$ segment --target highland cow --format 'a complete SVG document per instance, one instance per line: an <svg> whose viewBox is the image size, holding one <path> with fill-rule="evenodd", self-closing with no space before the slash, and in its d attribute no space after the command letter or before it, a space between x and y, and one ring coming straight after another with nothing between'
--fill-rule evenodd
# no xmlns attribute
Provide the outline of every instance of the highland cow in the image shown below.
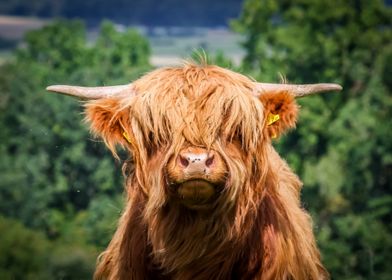
<svg viewBox="0 0 392 280"><path fill-rule="evenodd" d="M116 146L120 145L128 151L131 159L124 164L126 204L116 232L107 248L99 258L94 279L181 279L327 279L328 274L321 262L312 229L311 219L300 203L301 182L272 147L271 140L296 125L298 109L295 98L317 92L342 89L338 84L295 85L258 83L240 74L216 66L187 63L183 66L156 70L127 85L91 88L61 85L51 86L47 90L87 99L85 107L87 120L93 133L102 138L116 157Z"/></svg>

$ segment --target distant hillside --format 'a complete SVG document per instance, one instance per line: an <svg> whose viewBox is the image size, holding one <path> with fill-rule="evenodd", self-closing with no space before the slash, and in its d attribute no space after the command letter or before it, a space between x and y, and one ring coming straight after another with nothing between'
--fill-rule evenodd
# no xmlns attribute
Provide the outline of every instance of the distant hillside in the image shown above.
<svg viewBox="0 0 392 280"><path fill-rule="evenodd" d="M35 29L42 27L45 23L45 21L35 18L20 17L2 16L0 14L0 36L3 40L16 41L21 39L25 33L27 31Z"/></svg>
<svg viewBox="0 0 392 280"><path fill-rule="evenodd" d="M82 18L91 24L95 24L105 18L110 19L123 24L136 24L148 26L223 26L227 25L230 18L234 18L238 16L240 12L243 0L196 0L192 1L176 0L113 0L109 1L93 0L58 0L54 1L46 0L8 0L6 1L0 1L0 14L6 15L27 16L34 16L46 18L58 17L75 18Z"/></svg>

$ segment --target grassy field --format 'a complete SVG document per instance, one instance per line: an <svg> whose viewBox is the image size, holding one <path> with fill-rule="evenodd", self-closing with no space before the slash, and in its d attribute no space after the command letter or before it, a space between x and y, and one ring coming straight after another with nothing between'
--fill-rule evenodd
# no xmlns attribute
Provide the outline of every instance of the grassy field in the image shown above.
<svg viewBox="0 0 392 280"><path fill-rule="evenodd" d="M22 17L6 16L0 15L0 38L8 40L20 40L26 32L30 30L39 28L48 22L41 19L26 17Z"/></svg>
<svg viewBox="0 0 392 280"><path fill-rule="evenodd" d="M153 53L152 58L152 64L160 66L163 65L180 63L185 58L189 58L189 56L193 51L202 49L213 55L218 52L222 52L237 64L241 61L244 53L240 46L241 38L239 35L233 33L226 29L195 28L186 33L186 31L180 34L170 34L166 33L158 36L149 36L147 35L151 43Z"/></svg>
<svg viewBox="0 0 392 280"><path fill-rule="evenodd" d="M195 27L191 28L173 27L171 28L157 27L147 29L143 27L135 27L150 40L152 51L151 63L155 66L163 66L179 64L185 59L189 58L193 51L202 49L213 56L218 52L222 52L236 64L240 62L244 53L240 46L241 37L225 28L201 28ZM30 30L37 29L50 22L35 18L0 16L0 39L5 40L4 42L17 42L21 40L26 32ZM10 48L5 47L0 52L0 63L4 62L9 55ZM96 30L89 30L88 38L93 38ZM124 26L118 26L119 29L124 29Z"/></svg>

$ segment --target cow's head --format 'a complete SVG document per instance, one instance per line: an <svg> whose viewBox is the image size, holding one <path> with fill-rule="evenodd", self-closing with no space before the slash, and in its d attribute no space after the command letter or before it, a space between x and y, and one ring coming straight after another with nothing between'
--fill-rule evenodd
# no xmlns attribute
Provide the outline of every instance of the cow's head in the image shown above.
<svg viewBox="0 0 392 280"><path fill-rule="evenodd" d="M271 138L279 137L284 131L295 126L298 109L295 98L322 91L340 90L341 86L333 84L295 85L258 83L240 74L215 66L203 66L188 64L182 67L158 69L127 85L91 88L59 85L47 87L48 90L86 99L86 119L90 123L92 132L102 138L116 156L115 145L121 145L131 153L135 163L134 178L151 203L147 210L151 212L168 205L194 210L204 210L227 211L242 196L250 198L263 190L253 187L268 175L271 160L269 154ZM251 200L245 198L242 203L251 204Z"/></svg>

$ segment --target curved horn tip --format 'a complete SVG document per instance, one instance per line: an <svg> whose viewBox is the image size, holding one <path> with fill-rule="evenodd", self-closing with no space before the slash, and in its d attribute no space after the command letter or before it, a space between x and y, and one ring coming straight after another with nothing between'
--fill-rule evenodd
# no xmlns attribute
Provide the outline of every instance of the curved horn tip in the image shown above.
<svg viewBox="0 0 392 280"><path fill-rule="evenodd" d="M49 91L55 92L59 89L57 85L50 85L52 86L48 86L47 85L46 90Z"/></svg>
<svg viewBox="0 0 392 280"><path fill-rule="evenodd" d="M343 90L343 87L341 85L337 84L332 84L333 91L334 90L339 91Z"/></svg>
<svg viewBox="0 0 392 280"><path fill-rule="evenodd" d="M71 96L78 97L83 97L76 93L74 88L78 88L76 87L65 85L52 85L47 87L46 86L46 90L51 92L58 93Z"/></svg>

